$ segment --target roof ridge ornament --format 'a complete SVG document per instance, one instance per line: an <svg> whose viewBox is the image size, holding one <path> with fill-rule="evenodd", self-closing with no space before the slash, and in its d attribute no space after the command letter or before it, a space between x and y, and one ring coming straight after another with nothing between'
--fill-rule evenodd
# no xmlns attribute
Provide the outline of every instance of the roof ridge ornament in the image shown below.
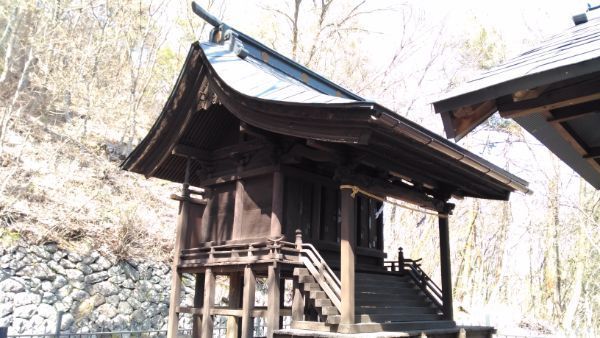
<svg viewBox="0 0 600 338"><path fill-rule="evenodd" d="M237 33L227 25L203 8L194 1L192 1L192 9L194 13L214 27L211 31L209 39L211 42L223 45L228 44L229 50L242 59L246 59L248 52L239 38Z"/></svg>

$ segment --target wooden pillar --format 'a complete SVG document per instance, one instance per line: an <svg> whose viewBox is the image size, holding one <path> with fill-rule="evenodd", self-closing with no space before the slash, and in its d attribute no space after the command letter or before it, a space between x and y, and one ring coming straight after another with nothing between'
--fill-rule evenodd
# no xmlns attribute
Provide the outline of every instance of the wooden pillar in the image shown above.
<svg viewBox="0 0 600 338"><path fill-rule="evenodd" d="M255 300L255 295L256 279L254 273L251 268L247 266L244 271L243 303L242 314L242 327L241 338L249 338L253 337L254 325L254 320L252 314L254 308Z"/></svg>
<svg viewBox="0 0 600 338"><path fill-rule="evenodd" d="M450 246L449 241L449 231L448 220L449 212L445 210L439 213L439 227L440 249L441 279L442 289L442 297L444 312L444 318L448 320L453 320L453 306L452 291L451 268Z"/></svg>
<svg viewBox="0 0 600 338"><path fill-rule="evenodd" d="M355 251L354 253L356 239L355 222L355 201L351 194L353 192L348 189L341 189L341 232L340 237L341 241L340 245L341 263L340 271L341 275L341 324L355 324Z"/></svg>
<svg viewBox="0 0 600 338"><path fill-rule="evenodd" d="M274 265L270 265L268 268L267 287L268 292L267 301L268 302L266 323L267 325L267 337L272 338L275 330L279 329L280 317L280 272L279 268Z"/></svg>
<svg viewBox="0 0 600 338"><path fill-rule="evenodd" d="M181 291L181 283L182 274L178 271L178 267L180 260L181 249L182 249L187 236L186 232L187 232L189 209L189 180L191 160L188 157L186 164L186 169L182 192L183 199L180 201L174 248L174 255L172 264L171 279L171 286L167 334L167 338L176 338L178 331L178 321L179 323L178 308L180 303Z"/></svg>
<svg viewBox="0 0 600 338"><path fill-rule="evenodd" d="M214 306L215 284L215 276L213 273L211 268L206 268L205 275L204 290L204 294L202 318L202 324L201 337L213 337L213 319L211 313L211 311Z"/></svg>
<svg viewBox="0 0 600 338"><path fill-rule="evenodd" d="M270 235L272 238L276 238L282 235L283 206L284 185L283 180L283 174L279 171L275 171L273 175L272 208L271 219L270 231Z"/></svg>
<svg viewBox="0 0 600 338"><path fill-rule="evenodd" d="M235 272L230 274L229 293L228 300L229 298L229 308L234 309L238 309L242 306L241 302L242 288L242 276L240 272ZM227 320L227 332L226 334L227 338L235 338L239 337L240 333L240 318L233 316L229 316Z"/></svg>
<svg viewBox="0 0 600 338"><path fill-rule="evenodd" d="M203 307L204 293L204 289L205 275L199 273L195 275L195 284L193 306L195 309L199 309ZM202 315L199 313L193 312L192 329L192 337L197 338L201 337L202 321Z"/></svg>
<svg viewBox="0 0 600 338"><path fill-rule="evenodd" d="M292 321L304 321L304 311L305 305L304 296L302 288L302 284L299 283L299 276L294 276L293 281L293 287L292 310Z"/></svg>
<svg viewBox="0 0 600 338"><path fill-rule="evenodd" d="M242 232L242 227L244 202L243 202L245 194L245 189L242 179L236 181L236 186L234 202L234 209L232 231L232 239L240 239Z"/></svg>

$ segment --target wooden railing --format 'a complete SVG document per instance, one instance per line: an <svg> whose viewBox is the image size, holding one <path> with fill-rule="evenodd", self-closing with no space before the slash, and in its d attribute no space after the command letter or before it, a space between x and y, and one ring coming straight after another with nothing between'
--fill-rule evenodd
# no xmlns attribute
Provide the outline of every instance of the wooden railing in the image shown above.
<svg viewBox="0 0 600 338"><path fill-rule="evenodd" d="M270 239L213 245L208 243L200 247L181 250L179 268L188 268L200 266L212 266L233 265L278 262L290 264L303 265L327 295L339 311L341 307L341 282L315 247L311 244L302 242L301 232L297 230L295 243L283 241L283 237L276 239Z"/></svg>
<svg viewBox="0 0 600 338"><path fill-rule="evenodd" d="M296 230L296 249L301 251L301 261L321 288L326 294L336 308L341 312L341 282L315 247L311 244L302 242L302 235L300 230Z"/></svg>
<svg viewBox="0 0 600 338"><path fill-rule="evenodd" d="M444 313L442 289L421 269L421 259L413 260L404 258L402 250L400 247L398 254L398 261L384 261L384 266L388 271L395 272L407 273L416 284L432 301L439 310Z"/></svg>
<svg viewBox="0 0 600 338"><path fill-rule="evenodd" d="M203 266L212 266L227 265L250 264L276 262L274 261L295 264L301 264L300 255L300 251L296 249L295 244L283 241L281 237L277 239L269 239L214 245L208 243L203 246L199 247L182 250L180 254L180 268Z"/></svg>

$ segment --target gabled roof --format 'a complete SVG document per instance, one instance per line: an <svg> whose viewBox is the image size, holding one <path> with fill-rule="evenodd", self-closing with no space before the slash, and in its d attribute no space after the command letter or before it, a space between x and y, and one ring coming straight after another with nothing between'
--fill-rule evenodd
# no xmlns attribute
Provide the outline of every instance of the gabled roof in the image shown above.
<svg viewBox="0 0 600 338"><path fill-rule="evenodd" d="M459 140L497 111L505 118L512 118L534 136L596 188L600 189L600 89L600 17L575 26L562 33L549 38L538 46L504 63L485 72L433 103L436 112L441 114L447 137Z"/></svg>
<svg viewBox="0 0 600 338"><path fill-rule="evenodd" d="M185 160L173 154L176 147L183 146L216 156L215 141L237 119L251 126L276 134L352 148L363 155L357 160L368 166L384 165L388 170L398 173L418 184L423 184L455 195L507 200L510 191L528 192L527 182L499 168L449 141L373 102L368 102L347 90L327 80L227 26L221 25L212 34L214 41L206 43L193 43L176 85L163 111L146 137L122 164L124 169L177 182L183 182ZM201 182L192 178L191 183L196 185ZM382 158L386 159L385 164L376 161Z"/></svg>

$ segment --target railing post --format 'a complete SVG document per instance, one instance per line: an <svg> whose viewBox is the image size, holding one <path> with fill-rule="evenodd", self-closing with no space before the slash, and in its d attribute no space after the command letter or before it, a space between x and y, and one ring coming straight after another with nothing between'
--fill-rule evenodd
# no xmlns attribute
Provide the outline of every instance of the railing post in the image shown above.
<svg viewBox="0 0 600 338"><path fill-rule="evenodd" d="M302 237L302 232L300 229L296 229L295 234L295 241L296 249L298 250L302 250L302 246L303 242Z"/></svg>
<svg viewBox="0 0 600 338"><path fill-rule="evenodd" d="M404 270L404 264L405 260L404 259L403 249L404 248L400 247L398 249L398 271L401 272Z"/></svg>
<svg viewBox="0 0 600 338"><path fill-rule="evenodd" d="M292 311L292 321L300 321L304 320L304 315L305 303L304 294L300 283L299 282L300 276L294 276L293 283L293 288ZM298 251L298 257L301 261L302 239L302 232L300 229L296 229L295 234L295 246Z"/></svg>

